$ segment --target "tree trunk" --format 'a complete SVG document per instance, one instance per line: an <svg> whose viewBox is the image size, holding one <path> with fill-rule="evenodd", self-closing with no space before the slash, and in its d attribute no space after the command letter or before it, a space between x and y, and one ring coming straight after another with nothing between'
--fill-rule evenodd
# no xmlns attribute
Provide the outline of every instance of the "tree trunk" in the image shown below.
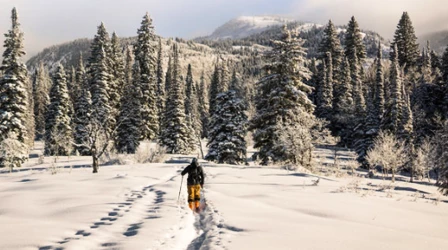
<svg viewBox="0 0 448 250"><path fill-rule="evenodd" d="M96 155L92 155L93 159L93 163L92 165L93 169L93 173L98 173L98 157L97 159Z"/></svg>
<svg viewBox="0 0 448 250"><path fill-rule="evenodd" d="M413 166L410 171L410 182L413 183L413 182L414 178L413 180L414 175L414 171Z"/></svg>
<svg viewBox="0 0 448 250"><path fill-rule="evenodd" d="M395 170L393 169L391 170L392 174L392 181L394 184L395 180Z"/></svg>

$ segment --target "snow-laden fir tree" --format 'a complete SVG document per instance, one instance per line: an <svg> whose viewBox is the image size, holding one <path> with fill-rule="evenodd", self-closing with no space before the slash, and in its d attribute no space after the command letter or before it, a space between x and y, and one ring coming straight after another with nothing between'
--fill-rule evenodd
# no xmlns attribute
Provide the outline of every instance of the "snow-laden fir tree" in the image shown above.
<svg viewBox="0 0 448 250"><path fill-rule="evenodd" d="M33 76L33 87L34 107L35 127L36 135L36 139L40 141L43 137L45 132L45 117L48 106L50 102L49 97L49 92L51 85L51 80L48 73L44 67L43 63L40 63Z"/></svg>
<svg viewBox="0 0 448 250"><path fill-rule="evenodd" d="M216 105L216 98L219 93L220 89L220 78L219 61L217 60L211 80L211 82L209 88L209 113L211 116L214 112Z"/></svg>
<svg viewBox="0 0 448 250"><path fill-rule="evenodd" d="M5 34L3 58L0 68L2 75L0 79L0 146L5 143L6 138L14 141L17 146L20 150L4 158L0 153L0 167L7 165L16 167L20 167L23 162L28 158L26 152L28 148L26 144L28 139L27 130L27 98L27 70L25 64L20 60L25 54L23 43L23 32L21 32L16 9L12 8L12 17L11 15L12 25L11 29ZM12 141L6 141L9 143Z"/></svg>
<svg viewBox="0 0 448 250"><path fill-rule="evenodd" d="M147 12L141 23L141 26L138 30L138 34L137 41L134 46L135 60L139 65L140 71L140 75L139 79L140 83L140 88L144 98L140 101L141 107L141 116L142 120L141 127L141 139L151 140L156 138L159 132L159 123L157 103L158 99L157 94L157 61L156 48L153 44L156 40L152 20Z"/></svg>
<svg viewBox="0 0 448 250"><path fill-rule="evenodd" d="M27 110L26 114L25 125L27 129L27 137L26 144L27 144L30 149L34 146L35 136L36 136L35 129L34 105L33 89L33 85L31 79L27 79L26 83L27 97Z"/></svg>
<svg viewBox="0 0 448 250"><path fill-rule="evenodd" d="M159 38L158 48L157 59L157 70L156 74L157 82L157 105L159 124L159 128L161 128L163 119L164 106L165 102L165 90L163 73L163 48L161 38Z"/></svg>
<svg viewBox="0 0 448 250"><path fill-rule="evenodd" d="M130 47L128 45L126 48L124 76L124 83L123 88L121 91L123 94L127 86L131 86L129 85L132 84L133 78L133 72L134 60L132 51Z"/></svg>
<svg viewBox="0 0 448 250"><path fill-rule="evenodd" d="M80 90L80 86L77 86L75 76L76 78L76 71L74 67L73 66L67 69L66 70L66 76L68 92L69 94L71 103L74 103L77 98L78 93L79 95Z"/></svg>
<svg viewBox="0 0 448 250"><path fill-rule="evenodd" d="M59 64L53 77L53 84L50 91L50 104L46 116L45 141L45 155L50 155L63 156L71 154L71 143L73 138L72 134L73 132L71 126L71 119L69 114L70 110L70 99L67 86L65 72L63 66Z"/></svg>
<svg viewBox="0 0 448 250"><path fill-rule="evenodd" d="M135 62L133 70L133 75L136 76L133 82L128 83L123 95L121 99L121 107L118 119L117 138L115 142L115 146L118 152L131 154L135 153L140 143L141 134L140 130L141 116L140 109L141 105L140 102L142 99L142 93L140 89L139 80L140 72L139 64Z"/></svg>
<svg viewBox="0 0 448 250"><path fill-rule="evenodd" d="M280 40L272 41L273 45L273 49L265 54L265 58L267 63L264 67L266 75L260 79L257 85L256 113L255 117L251 120L250 129L254 131L253 137L255 143L254 147L259 149L258 156L265 165L271 160L275 162L284 161L309 167L311 158L312 150L310 129L314 122L314 115L313 117L314 106L308 98L308 94L313 90L302 81L310 78L310 72L306 66L305 68L306 54L305 50L302 46L305 41L292 35L284 25L283 33ZM282 127L290 130L303 131L304 133L297 134L292 134L290 140L302 142L301 146L304 158L301 158L299 162L295 162L295 155L289 154L281 138ZM299 134L302 137L294 137Z"/></svg>
<svg viewBox="0 0 448 250"><path fill-rule="evenodd" d="M89 140L89 135L87 129L91 118L92 108L91 94L90 92L82 57L80 57L76 72L76 82L80 87L80 91L75 101L74 106L75 113L73 118L74 130L74 139L76 147L77 152L81 155L85 156L90 154L90 149L82 145L83 143Z"/></svg>
<svg viewBox="0 0 448 250"><path fill-rule="evenodd" d="M185 113L187 121L187 125L190 130L189 135L189 141L192 142L190 145L193 151L196 147L196 143L193 142L197 141L200 135L200 130L201 126L199 118L197 94L195 88L192 72L191 64L188 64L187 70L187 74L185 80L185 87L186 85L185 94Z"/></svg>
<svg viewBox="0 0 448 250"><path fill-rule="evenodd" d="M399 131L399 125L402 118L403 102L402 99L402 80L400 68L397 53L394 53L395 56L392 59L392 63L390 67L390 84L389 97L386 103L386 107L382 126L384 130L390 131L392 133L397 134ZM396 52L397 46L395 45L394 49Z"/></svg>
<svg viewBox="0 0 448 250"><path fill-rule="evenodd" d="M170 54L169 56L167 68L167 70L165 74L165 101L166 103L166 98L171 87L172 75L172 59Z"/></svg>
<svg viewBox="0 0 448 250"><path fill-rule="evenodd" d="M345 36L345 55L349 60L350 63L354 58L353 56L356 49L356 54L359 61L365 60L366 56L366 51L365 46L363 42L363 37L361 33L361 31L357 22L354 16L352 16L352 17L348 24L347 30Z"/></svg>
<svg viewBox="0 0 448 250"><path fill-rule="evenodd" d="M380 126L383 118L385 107L384 84L384 76L382 62L382 51L380 41L379 43L376 62L376 82L374 94L374 98L373 105L374 111L373 115L374 119L375 129L379 131Z"/></svg>
<svg viewBox="0 0 448 250"><path fill-rule="evenodd" d="M172 74L170 86L167 95L163 130L161 134L160 143L167 148L167 153L173 153L184 154L189 153L193 142L189 141L190 135L189 136L190 129L188 128L185 114L184 93L184 85L181 79L179 56L179 51L176 43L173 46L173 55Z"/></svg>
<svg viewBox="0 0 448 250"><path fill-rule="evenodd" d="M246 141L245 141L247 122L247 116L245 113L246 106L241 98L239 98L236 89L235 81L226 92L218 94L216 101L216 109L210 120L209 142L208 143L209 150L206 159L220 163L231 164L241 164L246 162Z"/></svg>
<svg viewBox="0 0 448 250"><path fill-rule="evenodd" d="M407 142L408 143L412 142L414 129L413 131L413 116L411 108L410 98L406 91L404 86L402 84L401 89L403 101L402 104L401 117L398 134L399 138Z"/></svg>
<svg viewBox="0 0 448 250"><path fill-rule="evenodd" d="M88 61L88 74L92 99L92 118L96 119L104 126L108 128L108 131L112 131L116 121L113 115L113 108L111 105L109 92L111 92L110 88L111 72L110 66L111 64L109 54L110 56L110 38L103 23L101 23L95 36L90 48L91 52L91 55Z"/></svg>
<svg viewBox="0 0 448 250"><path fill-rule="evenodd" d="M331 53L333 67L337 68L339 67L342 60L343 52L338 34L334 25L332 21L330 19L327 25L324 30L324 35L321 42L319 49L320 54L320 58L323 58L328 59L327 56L327 52Z"/></svg>
<svg viewBox="0 0 448 250"><path fill-rule="evenodd" d="M111 78L109 86L110 90L109 92L110 100L110 104L112 108L112 113L115 118L117 117L120 109L120 100L123 93L123 90L125 78L125 64L122 51L122 48L120 44L119 39L115 32L113 31L111 41L110 59L111 67L111 73L110 71Z"/></svg>
<svg viewBox="0 0 448 250"><path fill-rule="evenodd" d="M361 68L362 66L359 61L357 57L356 48L355 48L350 70L352 83L352 94L354 101L354 112L356 116L357 117L361 119L365 118L366 110L366 104L363 91L363 84L361 74Z"/></svg>
<svg viewBox="0 0 448 250"><path fill-rule="evenodd" d="M220 75L219 84L218 93L223 93L227 91L230 84L230 74L227 63L228 63L227 61L223 60L222 59L222 63L220 69L219 67Z"/></svg>
<svg viewBox="0 0 448 250"><path fill-rule="evenodd" d="M406 71L411 67L416 66L418 59L420 54L417 42L417 38L410 18L407 12L403 12L402 16L398 24L395 32L393 41L391 44L391 51L390 56L393 61L396 52L398 52L398 61L400 66L404 66ZM397 50L394 49L394 46L397 46Z"/></svg>
<svg viewBox="0 0 448 250"><path fill-rule="evenodd" d="M332 119L333 103L333 83L334 85L333 76L333 71L332 56L328 51L326 58L327 58L326 62L323 61L321 80L319 87L318 101L319 105L316 111L318 117L323 118L329 121L333 120Z"/></svg>
<svg viewBox="0 0 448 250"><path fill-rule="evenodd" d="M347 59L348 58L344 58L341 65L339 72L340 72L340 76L338 82L334 87L334 99L333 104L334 116L341 117L338 119L344 119L343 117L349 116L353 114L353 106L352 85L350 69L350 65Z"/></svg>
<svg viewBox="0 0 448 250"><path fill-rule="evenodd" d="M206 138L208 133L209 117L209 115L208 110L209 112L208 104L207 99L208 101L207 94L207 89L206 91L204 72L203 72L200 79L200 83L197 89L198 91L197 98L198 96L198 102L200 115L201 127L201 138Z"/></svg>

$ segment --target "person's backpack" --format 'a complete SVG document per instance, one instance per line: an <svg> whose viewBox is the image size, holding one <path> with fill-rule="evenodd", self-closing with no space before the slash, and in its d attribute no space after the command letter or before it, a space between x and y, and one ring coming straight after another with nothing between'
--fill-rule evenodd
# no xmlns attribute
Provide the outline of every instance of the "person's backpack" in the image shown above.
<svg viewBox="0 0 448 250"><path fill-rule="evenodd" d="M189 178L191 179L193 183L198 184L200 184L200 179L199 166L196 165L194 168L193 166L189 174Z"/></svg>

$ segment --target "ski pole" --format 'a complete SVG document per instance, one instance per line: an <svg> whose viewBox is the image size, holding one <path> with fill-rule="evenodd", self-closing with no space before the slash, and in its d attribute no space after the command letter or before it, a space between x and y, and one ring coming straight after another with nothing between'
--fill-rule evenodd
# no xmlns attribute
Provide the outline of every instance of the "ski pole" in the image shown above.
<svg viewBox="0 0 448 250"><path fill-rule="evenodd" d="M182 186L183 180L183 176L182 176L180 188L177 202L179 203L179 200Z"/></svg>

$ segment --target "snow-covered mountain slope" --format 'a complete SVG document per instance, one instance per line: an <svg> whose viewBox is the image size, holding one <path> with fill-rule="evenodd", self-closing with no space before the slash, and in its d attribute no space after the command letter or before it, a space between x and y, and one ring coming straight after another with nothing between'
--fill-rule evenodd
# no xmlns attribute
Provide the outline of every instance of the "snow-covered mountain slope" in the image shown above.
<svg viewBox="0 0 448 250"><path fill-rule="evenodd" d="M436 51L439 55L442 55L448 45L448 30L444 30L444 31L435 32L422 35L418 37L418 41L420 45L420 48L426 48L427 41L431 42L430 43L431 49Z"/></svg>
<svg viewBox="0 0 448 250"><path fill-rule="evenodd" d="M208 38L217 40L222 39L238 39L250 36L250 35L262 32L268 29L276 26L280 26L293 20L280 17L268 16L242 16L231 20L216 29Z"/></svg>

